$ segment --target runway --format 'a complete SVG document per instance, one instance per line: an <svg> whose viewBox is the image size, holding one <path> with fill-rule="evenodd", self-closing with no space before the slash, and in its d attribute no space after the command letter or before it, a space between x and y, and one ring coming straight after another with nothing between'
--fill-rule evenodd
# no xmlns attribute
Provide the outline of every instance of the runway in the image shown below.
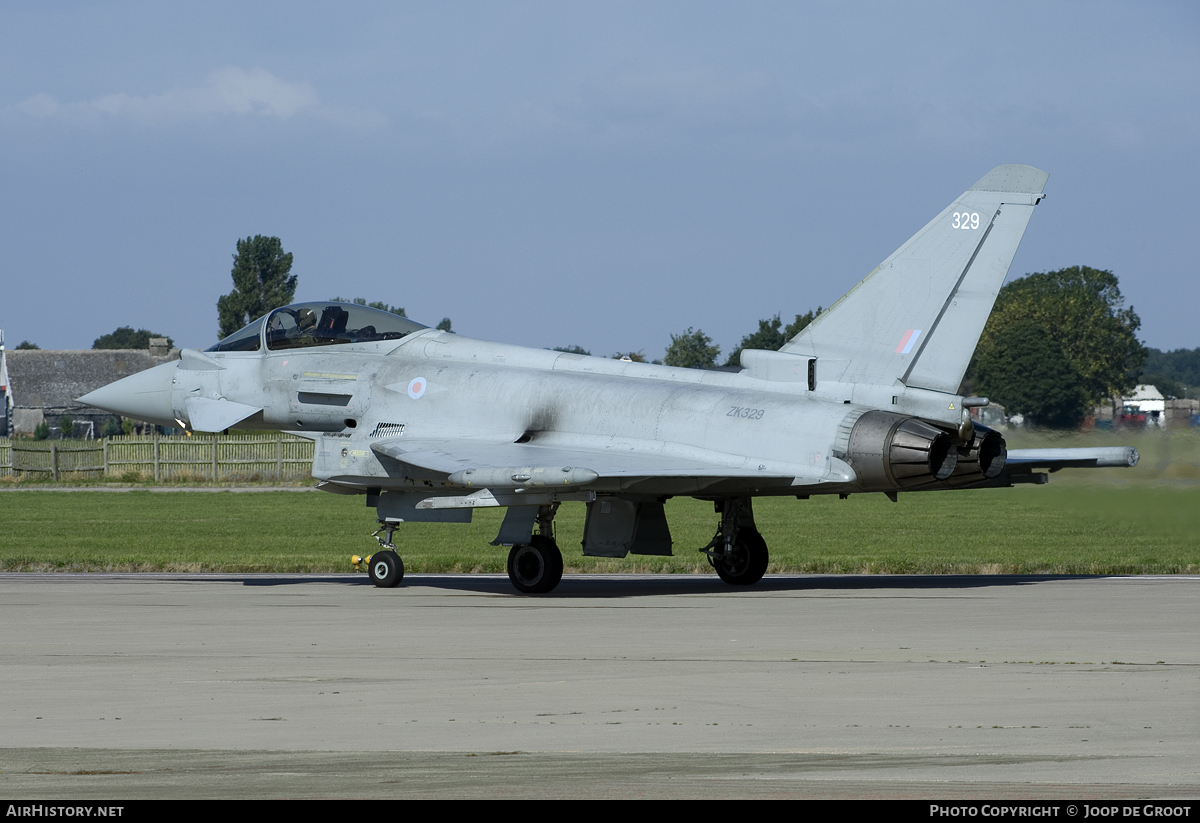
<svg viewBox="0 0 1200 823"><path fill-rule="evenodd" d="M396 590L375 590L362 575L130 575L0 574L0 717L0 795L10 798L281 797L665 797L1196 798L1200 785L1200 577L770 576L753 589L735 590L708 576L569 575L552 597L518 597L502 575L412 575Z"/></svg>

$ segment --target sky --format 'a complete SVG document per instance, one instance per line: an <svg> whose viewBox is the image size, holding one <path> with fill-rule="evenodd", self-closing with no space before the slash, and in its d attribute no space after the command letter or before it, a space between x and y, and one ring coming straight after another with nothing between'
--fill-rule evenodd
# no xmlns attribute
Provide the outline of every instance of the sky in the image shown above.
<svg viewBox="0 0 1200 823"><path fill-rule="evenodd" d="M27 339L46 349L84 348L121 325L150 329L202 349L217 341L217 298L233 289L230 273L238 238L276 235L294 258L298 301L358 297L406 307L409 317L432 326L448 315L459 334L534 347L581 346L600 356L632 350L661 358L673 335L700 328L727 353L763 319L830 305L994 165L1022 162L1050 172L1048 186L1010 270L1010 278L1077 265L1111 270L1140 319L1142 342L1163 350L1200 347L1200 282L1194 256L1200 229L1200 3L536 2L288 3L8 2L0 5L0 325L8 349Z"/></svg>

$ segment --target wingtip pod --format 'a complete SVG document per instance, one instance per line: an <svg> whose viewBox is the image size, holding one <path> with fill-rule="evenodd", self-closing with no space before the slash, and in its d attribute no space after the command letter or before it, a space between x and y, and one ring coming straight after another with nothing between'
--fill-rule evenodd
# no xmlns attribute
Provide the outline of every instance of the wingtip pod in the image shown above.
<svg viewBox="0 0 1200 823"><path fill-rule="evenodd" d="M1008 452L1008 462L1015 466L1021 466L1032 469L1043 468L1054 470L1065 468L1133 468L1138 464L1140 456L1134 447L1097 447L1095 448L1060 448L1012 450Z"/></svg>
<svg viewBox="0 0 1200 823"><path fill-rule="evenodd" d="M1042 195L1049 176L1046 172L1031 166L1016 164L1000 165L990 171L971 187L970 191L984 191Z"/></svg>

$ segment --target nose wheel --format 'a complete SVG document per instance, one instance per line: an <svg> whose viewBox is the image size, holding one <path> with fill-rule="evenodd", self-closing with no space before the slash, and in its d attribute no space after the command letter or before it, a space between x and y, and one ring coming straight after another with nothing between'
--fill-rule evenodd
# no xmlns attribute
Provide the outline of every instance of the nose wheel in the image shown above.
<svg viewBox="0 0 1200 823"><path fill-rule="evenodd" d="M399 585L404 575L404 568L402 560L397 553L388 549L374 554L368 559L368 575L374 586L382 588L390 588Z"/></svg>

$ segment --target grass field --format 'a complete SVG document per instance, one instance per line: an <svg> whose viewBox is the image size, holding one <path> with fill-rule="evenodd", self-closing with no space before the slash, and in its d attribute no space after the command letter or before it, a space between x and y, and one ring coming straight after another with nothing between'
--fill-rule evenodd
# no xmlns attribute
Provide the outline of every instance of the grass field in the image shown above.
<svg viewBox="0 0 1200 823"><path fill-rule="evenodd" d="M1143 455L1137 468L1057 472L1047 486L991 490L902 494L894 504L880 494L755 501L756 519L770 547L773 572L870 573L1200 573L1200 433L1192 431L1131 433L1056 434L1019 431L1006 433L1011 448L1133 445ZM374 513L361 498L309 492L204 493L136 490L123 493L88 491L86 486L112 486L113 480L71 482L80 489L68 493L32 490L0 492L0 570L251 571L347 571L349 555L373 552ZM582 504L564 504L557 519L557 534L569 571L711 573L706 561L696 550L710 539L717 523L710 503L674 498L666 506L674 540L674 558L633 557L622 560L583 558L580 549L584 512ZM472 524L406 524L396 535L408 571L504 571L507 550L490 546L504 510L477 510ZM14 477L5 485L28 488L28 481Z"/></svg>
<svg viewBox="0 0 1200 823"><path fill-rule="evenodd" d="M771 572L870 573L1052 573L1081 574L1200 573L1200 485L1174 488L1146 484L1126 487L1073 485L901 495L897 504L877 494L814 499L759 499L755 503L757 521L771 549ZM0 571L348 571L348 556L373 551L374 513L358 498L310 492L206 493L136 491L113 493L82 491L72 492L26 491L0 493ZM623 560L582 558L579 547L584 511L582 504L564 504L555 525L569 571L710 573L704 557L694 550L708 542L717 522L710 503L675 498L666 505L675 545L675 557L633 557ZM477 510L472 524L405 524L395 537L408 571L504 571L507 551L488 545L498 529L503 510Z"/></svg>

